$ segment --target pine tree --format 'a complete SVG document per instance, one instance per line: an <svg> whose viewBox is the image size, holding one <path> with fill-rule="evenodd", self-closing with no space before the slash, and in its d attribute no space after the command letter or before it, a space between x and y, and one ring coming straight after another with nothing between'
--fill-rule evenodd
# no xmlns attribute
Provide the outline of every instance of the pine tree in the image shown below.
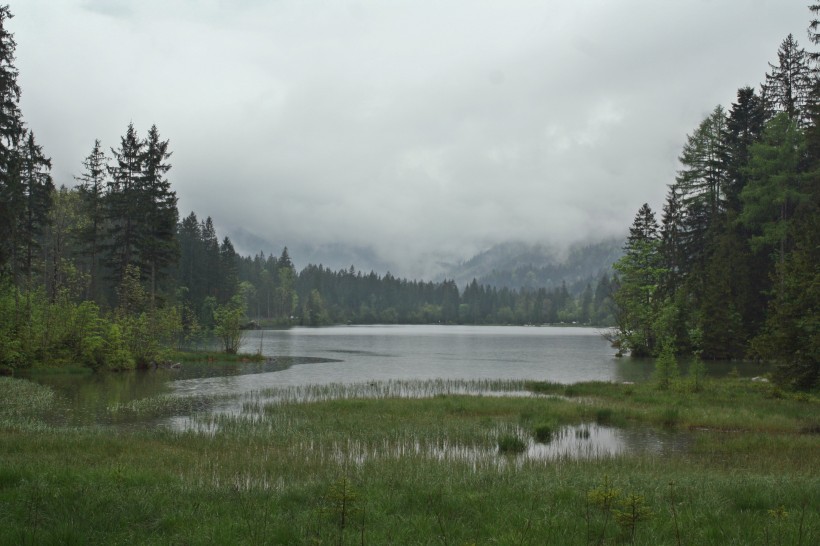
<svg viewBox="0 0 820 546"><path fill-rule="evenodd" d="M662 222L660 230L661 236L660 250L666 273L662 286L662 290L665 296L672 297L679 288L682 272L684 268L686 258L683 251L682 234L684 230L684 213L680 201L677 187L673 184L669 189L663 210Z"/></svg>
<svg viewBox="0 0 820 546"><path fill-rule="evenodd" d="M25 130L19 105L20 97L20 88L17 82L18 72L14 64L16 44L12 34L6 28L9 20L13 17L8 6L0 6L0 276L4 273L14 273L8 269L16 269L17 254L19 250L19 241L17 213L21 210L23 198L22 182L19 175L20 159L20 145Z"/></svg>
<svg viewBox="0 0 820 546"><path fill-rule="evenodd" d="M33 133L28 130L25 143L21 151L20 164L22 181L26 198L22 225L20 231L25 249L23 269L26 275L26 287L29 291L33 288L32 279L36 268L35 259L35 253L40 247L40 241L44 229L48 222L48 214L54 189L51 174L51 161L43 153L42 147L36 144Z"/></svg>
<svg viewBox="0 0 820 546"><path fill-rule="evenodd" d="M778 50L778 65L768 63L772 71L766 74L766 80L763 85L767 116L769 120L779 113L784 113L801 127L808 123L808 104L813 83L809 59L805 50L800 46L790 33L781 44Z"/></svg>
<svg viewBox="0 0 820 546"><path fill-rule="evenodd" d="M614 267L620 275L620 285L615 295L615 300L617 307L618 339L622 350L629 350L633 356L647 356L655 354L658 340L654 328L662 302L658 290L666 272L662 265L659 229L654 213L648 204L644 204L639 210L630 229L630 233L624 249L625 255L615 263Z"/></svg>
<svg viewBox="0 0 820 546"><path fill-rule="evenodd" d="M229 237L225 236L219 248L219 279L217 301L222 304L227 303L238 291L239 286L238 265L238 256Z"/></svg>
<svg viewBox="0 0 820 546"><path fill-rule="evenodd" d="M138 137L133 124L129 124L126 133L122 138L119 149L112 149L116 165L108 168L111 178L108 182L107 202L108 224L108 248L107 259L112 271L115 286L120 286L129 265L139 267L139 226L141 210L141 187L143 176L144 145Z"/></svg>
<svg viewBox="0 0 820 546"><path fill-rule="evenodd" d="M797 206L808 199L801 169L804 156L804 138L793 119L782 113L767 123L762 140L752 146L748 170L750 181L740 194L743 205L740 221L754 232L751 241L753 249L765 246L776 249L781 265L789 248L791 220Z"/></svg>
<svg viewBox="0 0 820 546"><path fill-rule="evenodd" d="M200 225L201 241L201 246L203 254L203 261L202 265L204 273L203 293L205 297L218 297L220 266L219 242L212 219L209 215Z"/></svg>
<svg viewBox="0 0 820 546"><path fill-rule="evenodd" d="M729 182L725 190L728 209L737 212L740 207L740 193L749 180L746 168L749 161L751 147L761 136L764 124L765 112L762 100L751 87L745 87L738 90L737 95L737 101L733 103L727 120L728 174Z"/></svg>
<svg viewBox="0 0 820 546"><path fill-rule="evenodd" d="M712 114L703 120L695 132L689 136L679 159L681 166L673 190L678 193L683 216L682 231L678 234L684 259L679 265L685 267L684 274L702 267L706 260L710 232L719 220L726 208L726 193L729 183L726 117L723 107L719 106L713 110Z"/></svg>
<svg viewBox="0 0 820 546"><path fill-rule="evenodd" d="M195 302L197 307L205 296L203 285L203 259L202 236L200 224L196 214L192 211L179 225L177 229L177 237L180 249L180 258L178 262L177 284L186 291L188 302Z"/></svg>
<svg viewBox="0 0 820 546"><path fill-rule="evenodd" d="M105 205L105 194L108 170L107 159L103 151L99 140L95 140L91 153L83 160L84 173L74 178L80 183L78 187L83 211L88 221L84 228L79 235L82 247L81 253L88 261L87 265L90 281L86 296L99 303L100 264L99 260L103 245L103 238L106 214Z"/></svg>
<svg viewBox="0 0 820 546"><path fill-rule="evenodd" d="M142 205L143 213L140 218L137 243L141 267L149 278L151 306L155 304L157 281L167 277L168 272L166 268L178 259L179 249L176 237L176 225L178 221L177 196L170 188L170 183L165 176L172 166L166 162L171 154L168 150L168 140L161 141L156 125L153 125L145 141L141 159L142 169L139 200Z"/></svg>

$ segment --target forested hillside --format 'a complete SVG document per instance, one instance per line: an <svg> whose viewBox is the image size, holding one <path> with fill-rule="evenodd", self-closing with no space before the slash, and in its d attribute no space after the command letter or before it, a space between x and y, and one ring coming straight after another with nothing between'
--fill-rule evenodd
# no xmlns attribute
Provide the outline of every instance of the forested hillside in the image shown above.
<svg viewBox="0 0 820 546"><path fill-rule="evenodd" d="M708 359L755 358L780 360L781 380L807 388L817 383L820 358L820 113L820 67L817 53L806 52L790 34L782 43L759 91L743 86L728 110L718 105L687 138L680 156L680 170L668 187L668 195L659 218L647 203L640 208L630 229L624 255L615 265L621 285L616 294L619 347L635 355L692 354ZM820 44L817 21L813 21L809 33L812 44ZM812 6L812 12L817 16L820 6Z"/></svg>
<svg viewBox="0 0 820 546"><path fill-rule="evenodd" d="M544 245L529 245L521 243L508 243L496 245L461 264L449 268L447 275L460 286L465 286L475 279L481 284L493 287L519 289L556 288L566 284L570 293L574 295L580 294L589 282L594 284L605 274L612 275L612 265L623 253L623 239L612 239L593 243L575 244L564 251Z"/></svg>

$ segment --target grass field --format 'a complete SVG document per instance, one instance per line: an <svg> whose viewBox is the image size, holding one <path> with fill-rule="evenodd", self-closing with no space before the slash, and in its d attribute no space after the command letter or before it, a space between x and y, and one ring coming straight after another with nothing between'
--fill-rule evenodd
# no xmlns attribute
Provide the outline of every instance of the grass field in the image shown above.
<svg viewBox="0 0 820 546"><path fill-rule="evenodd" d="M698 393L682 382L663 392L651 384L582 383L574 385L501 383L413 382L258 392L239 400L172 400L165 396L110 410L124 422L187 414L188 430L111 427L56 428L45 423L48 412L59 406L48 388L20 379L0 378L0 544L428 544L461 545L712 544L811 545L820 542L820 406L817 396L783 393L770 385L737 379L712 380ZM526 447L552 441L567 426L583 424L663 431L687 437L685 450L632 452L615 455L532 457ZM231 401L235 410L214 413L207 410ZM538 396L520 396L523 389Z"/></svg>

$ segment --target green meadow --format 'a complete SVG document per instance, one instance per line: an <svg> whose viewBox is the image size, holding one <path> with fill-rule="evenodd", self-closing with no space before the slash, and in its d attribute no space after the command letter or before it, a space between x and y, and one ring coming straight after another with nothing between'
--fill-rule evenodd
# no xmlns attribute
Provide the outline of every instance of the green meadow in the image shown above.
<svg viewBox="0 0 820 546"><path fill-rule="evenodd" d="M817 395L786 393L769 384L735 378L711 379L697 388L679 379L664 391L651 384L585 383L570 385L502 381L417 381L270 389L241 397L182 398L160 395L108 408L113 425L56 426L52 415L63 407L56 391L25 379L0 379L0 544L368 544L515 545L666 544L811 545L820 542L820 406ZM580 444L593 426L682 439L669 449L638 448L613 453L593 448L542 456L546 447L573 431Z"/></svg>

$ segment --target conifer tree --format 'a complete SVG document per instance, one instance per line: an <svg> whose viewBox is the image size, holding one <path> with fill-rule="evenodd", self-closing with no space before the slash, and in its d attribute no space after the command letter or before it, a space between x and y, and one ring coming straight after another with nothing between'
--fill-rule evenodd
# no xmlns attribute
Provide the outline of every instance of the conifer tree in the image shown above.
<svg viewBox="0 0 820 546"><path fill-rule="evenodd" d="M740 207L740 193L748 181L747 166L752 144L759 140L763 129L765 114L763 102L751 87L745 87L738 90L736 102L732 104L726 125L727 129L728 165L728 183L725 191L728 209L737 212Z"/></svg>
<svg viewBox="0 0 820 546"><path fill-rule="evenodd" d="M40 247L40 240L48 220L48 214L54 189L51 174L51 161L44 154L41 146L37 145L32 132L27 130L25 142L20 155L20 167L25 199L23 220L20 231L25 249L23 269L26 275L26 287L28 291L33 288L32 281L36 266L35 261L35 253Z"/></svg>
<svg viewBox="0 0 820 546"><path fill-rule="evenodd" d="M694 133L688 137L680 157L681 169L677 175L674 189L678 194L683 212L683 228L680 234L680 244L686 259L679 265L686 265L689 270L703 266L707 256L708 240L709 232L719 220L726 207L726 191L729 183L726 117L723 107L717 106L709 117L704 119Z"/></svg>
<svg viewBox="0 0 820 546"><path fill-rule="evenodd" d="M19 171L20 163L19 159L21 142L24 132L24 126L19 105L21 91L17 81L18 71L14 64L16 44L12 34L7 29L8 21L13 17L8 6L0 6L0 275L11 272L12 264L19 249L19 241L17 213L21 208L23 191Z"/></svg>
<svg viewBox="0 0 820 546"><path fill-rule="evenodd" d="M222 304L227 303L237 293L239 285L238 266L238 256L229 237L225 236L219 248L219 280L217 301Z"/></svg>
<svg viewBox="0 0 820 546"><path fill-rule="evenodd" d="M213 222L209 215L201 224L200 228L201 238L201 246L203 254L204 281L203 292L205 297L217 297L219 289L220 260L219 249L219 242Z"/></svg>
<svg viewBox="0 0 820 546"><path fill-rule="evenodd" d="M172 166L166 162L172 153L168 151L168 141L161 140L156 125L152 126L144 143L141 160L142 168L142 176L140 182L140 200L144 212L140 216L137 245L142 269L148 277L150 286L150 300L152 307L155 303L157 283L168 275L167 267L178 259L179 249L176 237L176 225L178 221L177 196L170 188L170 183L165 175Z"/></svg>
<svg viewBox="0 0 820 546"><path fill-rule="evenodd" d="M128 265L138 267L139 259L138 251L140 242L139 226L141 210L141 186L143 179L144 144L138 137L133 124L129 124L125 135L121 137L120 149L111 149L116 163L108 169L111 178L108 182L107 202L108 224L108 249L107 258L112 271L115 286L119 286L123 279Z"/></svg>
<svg viewBox="0 0 820 546"><path fill-rule="evenodd" d="M809 197L803 190L801 167L804 156L804 138L795 121L784 112L767 123L762 140L752 146L748 171L751 180L741 193L743 210L740 216L741 222L754 232L751 241L753 249L765 246L775 249L781 265L789 248L789 240L792 234L791 221L797 206Z"/></svg>
<svg viewBox="0 0 820 546"><path fill-rule="evenodd" d="M188 300L196 303L197 307L205 295L203 289L203 261L202 236L200 224L193 210L178 226L177 234L180 250L180 258L178 264L177 282L179 286L186 288Z"/></svg>
<svg viewBox="0 0 820 546"><path fill-rule="evenodd" d="M807 53L798 43L791 33L783 41L778 50L778 64L768 63L772 71L766 74L766 80L763 86L768 120L780 113L784 113L801 127L808 122L808 105L813 82Z"/></svg>
<svg viewBox="0 0 820 546"><path fill-rule="evenodd" d="M104 226L106 217L105 202L105 195L108 171L107 158L102 149L100 142L97 138L90 153L83 162L85 171L79 176L75 177L79 183L78 188L83 211L88 221L79 235L82 247L81 253L88 261L86 265L90 281L86 296L95 301L99 301L100 266L99 260L103 245Z"/></svg>
<svg viewBox="0 0 820 546"><path fill-rule="evenodd" d="M633 356L647 356L655 354L658 341L654 327L663 302L660 296L659 289L666 272L661 261L659 228L653 212L647 203L638 210L624 249L625 255L613 265L620 276L620 286L614 297L617 307L618 337L622 350L629 350Z"/></svg>

